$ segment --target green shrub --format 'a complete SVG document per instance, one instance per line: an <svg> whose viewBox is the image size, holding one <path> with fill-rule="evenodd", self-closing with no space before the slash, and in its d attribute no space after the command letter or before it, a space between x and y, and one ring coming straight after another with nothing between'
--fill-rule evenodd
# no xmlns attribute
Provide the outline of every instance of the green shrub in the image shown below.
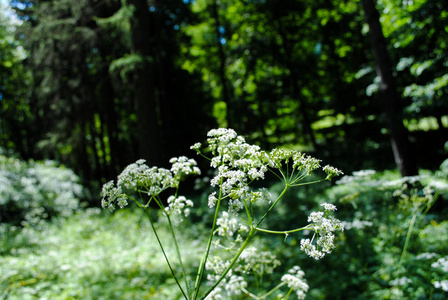
<svg viewBox="0 0 448 300"><path fill-rule="evenodd" d="M56 216L60 216L67 217L73 214L79 207L79 198L83 196L83 188L79 183L79 178L70 170L62 167L58 167L55 163L50 161L40 162L31 161L25 162L15 158L5 156L0 154L0 224L4 223L15 226L34 225L38 224L42 220L46 220Z"/></svg>
<svg viewBox="0 0 448 300"><path fill-rule="evenodd" d="M438 172L421 171L420 176L401 178L397 172L376 172L372 170L359 171L338 181L336 185L325 191L327 201L337 204L340 209L341 219L347 220L342 238L343 243L339 244L334 253L321 264L303 267L308 276L310 287L320 287L311 291L307 299L325 299L331 295L331 299L445 299L448 295L448 278L446 271L448 267L448 217L448 183L444 164ZM313 195L314 202L323 196Z"/></svg>

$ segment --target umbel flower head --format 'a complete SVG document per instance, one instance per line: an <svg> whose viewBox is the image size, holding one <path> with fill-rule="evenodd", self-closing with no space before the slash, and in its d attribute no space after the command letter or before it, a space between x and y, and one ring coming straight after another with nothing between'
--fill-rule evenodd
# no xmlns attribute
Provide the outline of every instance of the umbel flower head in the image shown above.
<svg viewBox="0 0 448 300"><path fill-rule="evenodd" d="M342 222L334 217L329 215L330 212L337 210L335 205L327 203L320 204L325 208L325 212L312 212L308 218L309 225L308 228L314 231L313 239L302 239L300 249L305 252L309 256L318 260L324 257L325 255L330 253L335 248L334 241L334 231L343 231L344 229ZM314 240L317 240L314 245Z"/></svg>
<svg viewBox="0 0 448 300"><path fill-rule="evenodd" d="M181 180L189 175L196 174L200 175L200 170L197 166L196 161L183 156L171 159L172 166L170 170L164 168L150 167L145 164L145 160L141 159L132 164L128 165L118 177L116 187L114 181L110 181L103 186L102 193L102 208L108 207L112 212L117 204L121 209L128 204L129 195L128 191L148 194L150 198L156 197L165 190L171 188L177 188ZM168 207L164 210L169 214L174 213L178 214L183 213L186 217L189 213L189 207L193 207L193 203L182 196L176 197L173 196L168 199Z"/></svg>
<svg viewBox="0 0 448 300"><path fill-rule="evenodd" d="M265 173L270 170L280 172L283 177L284 182L292 186L301 180L310 175L312 171L320 168L320 160L296 151L281 149L275 149L270 152L262 151L259 146L248 144L243 137L238 135L233 129L221 128L209 130L207 137L208 146L213 156L211 159L211 167L217 170L217 174L211 179L211 186L220 187L221 198L229 198L229 211L233 212L237 212L244 207L243 202L249 199L256 199L254 192L250 191L249 186L253 181L265 178ZM326 180L343 173L339 170L330 166L326 166L322 169L327 175ZM209 208L214 207L217 201L216 193L212 193L209 197ZM292 170L291 174L285 174L281 169L292 161ZM196 142L191 148L200 154L202 145Z"/></svg>
<svg viewBox="0 0 448 300"><path fill-rule="evenodd" d="M288 273L282 276L281 281L287 284L288 287L295 291L298 297L298 299L305 299L306 293L308 291L309 287L304 278L305 273L303 272L299 266L295 266L289 270Z"/></svg>

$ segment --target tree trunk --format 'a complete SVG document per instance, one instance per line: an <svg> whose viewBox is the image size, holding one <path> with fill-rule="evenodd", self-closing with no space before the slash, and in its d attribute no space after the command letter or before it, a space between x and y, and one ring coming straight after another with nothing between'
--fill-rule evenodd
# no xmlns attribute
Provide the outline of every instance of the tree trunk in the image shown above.
<svg viewBox="0 0 448 300"><path fill-rule="evenodd" d="M139 140L139 153L140 157L146 160L149 165L157 165L161 162L162 152L161 128L160 130L158 111L155 91L153 70L149 62L152 55L152 51L154 43L154 30L148 5L146 0L128 0L128 4L134 6L134 15L131 19L131 53L141 56L144 60L143 65L137 66L134 70L134 97L138 124L137 128Z"/></svg>
<svg viewBox="0 0 448 300"><path fill-rule="evenodd" d="M386 46L386 41L384 37L379 19L380 16L375 6L374 0L362 0L363 7L366 21L369 26L369 32L376 65L377 74L380 79L380 85L379 90L382 107L385 114L389 129L391 143L395 161L402 176L408 176L417 175L417 168L412 153L407 130L404 126L402 121L398 95Z"/></svg>

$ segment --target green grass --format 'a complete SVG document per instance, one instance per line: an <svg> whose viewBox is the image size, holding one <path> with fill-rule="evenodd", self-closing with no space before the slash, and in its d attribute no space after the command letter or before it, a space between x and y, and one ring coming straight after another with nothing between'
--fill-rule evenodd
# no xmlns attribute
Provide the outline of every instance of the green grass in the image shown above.
<svg viewBox="0 0 448 300"><path fill-rule="evenodd" d="M65 220L53 222L41 229L25 228L19 234L3 234L0 262L0 299L173 299L179 298L177 287L171 278L167 267L146 219L142 216L129 210L120 211L112 215L108 212L103 213L96 210L88 210ZM192 243L182 246L190 262L200 261ZM169 236L161 223L161 236Z"/></svg>

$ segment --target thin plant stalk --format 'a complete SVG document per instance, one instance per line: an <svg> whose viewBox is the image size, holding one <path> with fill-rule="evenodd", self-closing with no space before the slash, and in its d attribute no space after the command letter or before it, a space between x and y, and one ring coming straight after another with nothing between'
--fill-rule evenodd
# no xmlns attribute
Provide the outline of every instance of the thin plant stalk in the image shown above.
<svg viewBox="0 0 448 300"><path fill-rule="evenodd" d="M157 231L151 218L149 212L147 208L143 208L148 218L159 245L161 249L168 266L173 277L180 290L185 298L185 299L189 299L187 295L181 285L177 277L165 251L162 243L157 233Z"/></svg>
<svg viewBox="0 0 448 300"><path fill-rule="evenodd" d="M260 225L270 212L275 206L278 202L283 196L285 194L289 187L288 185L285 185L285 187L274 203L273 203L262 217L258 222L256 226L257 228Z"/></svg>
<svg viewBox="0 0 448 300"><path fill-rule="evenodd" d="M206 262L208 258L210 251L211 245L215 230L219 212L220 205L222 198L222 189L220 189L220 190L214 216L213 223L209 238L207 244L206 252L204 256L201 261L200 266L199 266L197 275L194 288L194 294L192 298L193 299L197 299L198 293L199 295L200 284L202 280L204 272ZM223 179L221 179L221 184L222 186Z"/></svg>
<svg viewBox="0 0 448 300"><path fill-rule="evenodd" d="M186 272L181 255L177 239L175 234L173 224L172 226L171 218L168 216L170 215L166 215L169 225L169 229L173 240L178 258L180 266L181 266L182 272L185 282L186 287L189 294L191 292L189 287L188 280Z"/></svg>
<svg viewBox="0 0 448 300"><path fill-rule="evenodd" d="M233 268L240 256L244 250L248 245L252 239L256 232L255 228L253 227L252 227L249 233L244 242L239 249L230 263L230 264L213 285L213 286L208 289L201 299L205 299L221 282L225 277L229 271Z"/></svg>

